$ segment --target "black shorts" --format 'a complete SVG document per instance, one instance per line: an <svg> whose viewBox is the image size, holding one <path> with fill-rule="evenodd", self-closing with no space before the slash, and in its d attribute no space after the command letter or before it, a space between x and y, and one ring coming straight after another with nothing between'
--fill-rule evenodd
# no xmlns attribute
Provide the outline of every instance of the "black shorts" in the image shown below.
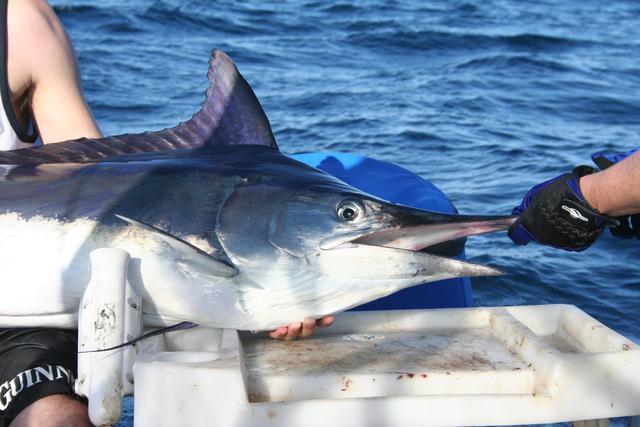
<svg viewBox="0 0 640 427"><path fill-rule="evenodd" d="M35 401L46 396L56 394L65 394L75 396L74 387L75 378L77 374L77 331L56 329L32 328L22 328L18 329L0 329L0 427L6 427L22 410Z"/></svg>

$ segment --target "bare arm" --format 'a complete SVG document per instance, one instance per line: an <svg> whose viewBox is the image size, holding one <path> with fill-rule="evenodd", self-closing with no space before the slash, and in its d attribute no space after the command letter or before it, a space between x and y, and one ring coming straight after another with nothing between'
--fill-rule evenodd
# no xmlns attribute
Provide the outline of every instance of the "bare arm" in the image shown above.
<svg viewBox="0 0 640 427"><path fill-rule="evenodd" d="M62 26L51 7L43 0L10 0L8 9L9 81L13 97L20 97L20 93L28 93L32 111L43 143L55 142L82 137L100 137L100 132L89 110L81 90L78 67L71 44Z"/></svg>
<svg viewBox="0 0 640 427"><path fill-rule="evenodd" d="M632 155L603 171L582 177L580 181L580 187L587 201L600 212L612 216L616 216L640 213L640 151Z"/></svg>

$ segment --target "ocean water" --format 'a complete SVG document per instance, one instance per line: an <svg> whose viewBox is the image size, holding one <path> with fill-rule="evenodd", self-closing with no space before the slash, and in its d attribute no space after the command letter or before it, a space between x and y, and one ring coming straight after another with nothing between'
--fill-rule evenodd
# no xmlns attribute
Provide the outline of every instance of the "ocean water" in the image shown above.
<svg viewBox="0 0 640 427"><path fill-rule="evenodd" d="M76 48L87 100L105 135L161 129L191 117L203 100L209 51L216 46L228 52L261 100L281 149L286 152L330 150L363 154L401 165L432 181L446 193L463 214L508 214L532 185L565 172L579 164L588 164L591 153L601 150L623 151L640 145L640 27L638 2L489 0L485 1L317 1L233 1L51 0ZM572 303L626 336L640 343L640 240L617 240L605 233L586 253L568 253L533 245L517 247L503 233L469 238L466 251L471 260L501 267L507 276L473 280L476 305ZM131 407L121 425L131 424Z"/></svg>

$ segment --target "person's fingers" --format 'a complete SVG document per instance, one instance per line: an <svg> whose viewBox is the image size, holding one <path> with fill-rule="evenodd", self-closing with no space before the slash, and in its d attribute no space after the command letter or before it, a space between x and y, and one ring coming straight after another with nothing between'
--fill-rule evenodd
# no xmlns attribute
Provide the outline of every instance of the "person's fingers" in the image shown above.
<svg viewBox="0 0 640 427"><path fill-rule="evenodd" d="M269 336L274 339L281 339L286 336L288 331L288 327L287 326L283 326L278 328L270 333Z"/></svg>
<svg viewBox="0 0 640 427"><path fill-rule="evenodd" d="M316 325L320 327L327 327L331 325L334 321L334 317L332 316L326 316L316 321Z"/></svg>
<svg viewBox="0 0 640 427"><path fill-rule="evenodd" d="M299 338L306 338L312 335L314 332L316 325L316 320L312 318L308 317L303 320L302 325L302 327Z"/></svg>
<svg viewBox="0 0 640 427"><path fill-rule="evenodd" d="M303 322L293 322L289 325L280 327L275 330L270 332L269 336L273 339L293 340L297 338L307 338L315 332L315 327L328 327L333 323L334 319L332 316L327 316L316 320L309 317L304 319Z"/></svg>
<svg viewBox="0 0 640 427"><path fill-rule="evenodd" d="M302 327L302 323L300 322L294 322L288 325L288 331L286 335L285 340L294 340L300 333Z"/></svg>

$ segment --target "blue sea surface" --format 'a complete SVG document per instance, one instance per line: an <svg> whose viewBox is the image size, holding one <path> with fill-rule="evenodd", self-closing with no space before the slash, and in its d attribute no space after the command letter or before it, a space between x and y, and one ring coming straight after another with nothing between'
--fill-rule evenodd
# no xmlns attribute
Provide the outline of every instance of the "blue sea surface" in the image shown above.
<svg viewBox="0 0 640 427"><path fill-rule="evenodd" d="M209 52L215 47L226 50L254 89L269 117L280 148L287 153L328 150L362 154L401 165L432 181L449 196L462 214L508 214L532 185L589 162L590 155L597 150L623 151L640 145L640 3L634 0L605 2L595 0L539 1L516 0L458 1L339 1L233 1L51 0L76 48L87 99L104 134L117 134L165 128L192 117L203 100ZM607 234L585 253L568 253L534 245L517 247L502 233L470 238L466 246L469 259L503 268L507 275L473 280L475 304L481 306L563 303L574 304L622 334L640 343L640 241L614 239ZM131 425L131 408L121 425Z"/></svg>

